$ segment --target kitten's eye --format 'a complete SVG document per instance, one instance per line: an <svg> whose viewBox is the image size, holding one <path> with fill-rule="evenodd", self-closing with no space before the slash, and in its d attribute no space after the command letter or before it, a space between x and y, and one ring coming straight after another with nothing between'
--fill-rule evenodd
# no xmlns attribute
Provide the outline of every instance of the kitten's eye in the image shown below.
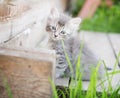
<svg viewBox="0 0 120 98"><path fill-rule="evenodd" d="M62 31L59 33L64 34L65 34L65 31Z"/></svg>
<svg viewBox="0 0 120 98"><path fill-rule="evenodd" d="M46 30L49 31L51 31L51 27L48 25L47 27L46 25Z"/></svg>
<svg viewBox="0 0 120 98"><path fill-rule="evenodd" d="M51 27L52 30L56 30L56 27L52 26Z"/></svg>
<svg viewBox="0 0 120 98"><path fill-rule="evenodd" d="M47 31L56 31L56 27L55 26L51 26L49 24L46 28Z"/></svg>

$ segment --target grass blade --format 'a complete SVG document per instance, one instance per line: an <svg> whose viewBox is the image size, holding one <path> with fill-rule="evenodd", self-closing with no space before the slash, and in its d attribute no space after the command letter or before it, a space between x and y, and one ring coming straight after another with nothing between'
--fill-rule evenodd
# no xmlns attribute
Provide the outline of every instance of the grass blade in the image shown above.
<svg viewBox="0 0 120 98"><path fill-rule="evenodd" d="M70 69L70 71L72 74L72 76L74 71L73 70L72 64L67 53L65 49L64 41L62 39L62 45L64 52L68 65Z"/></svg>
<svg viewBox="0 0 120 98"><path fill-rule="evenodd" d="M52 87L53 93L53 98L58 98L57 90L54 82L49 78L49 81Z"/></svg>

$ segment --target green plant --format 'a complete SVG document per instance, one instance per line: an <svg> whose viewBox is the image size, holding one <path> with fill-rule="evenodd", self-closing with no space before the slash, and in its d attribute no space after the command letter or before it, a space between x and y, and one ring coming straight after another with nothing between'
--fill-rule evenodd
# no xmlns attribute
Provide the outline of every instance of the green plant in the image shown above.
<svg viewBox="0 0 120 98"><path fill-rule="evenodd" d="M5 88L7 92L8 96L8 98L13 98L12 92L8 83L7 79L5 78L4 77L4 82Z"/></svg>
<svg viewBox="0 0 120 98"><path fill-rule="evenodd" d="M113 4L117 4L120 3L120 0L111 0L115 3Z"/></svg>
<svg viewBox="0 0 120 98"><path fill-rule="evenodd" d="M85 1L86 0L77 0L73 2L71 8L71 12L73 16L77 16L78 13L82 7Z"/></svg>
<svg viewBox="0 0 120 98"><path fill-rule="evenodd" d="M12 92L9 85L7 80L4 75L2 71L0 69L0 74L3 80L4 86L6 90L8 97L9 98L13 98Z"/></svg>
<svg viewBox="0 0 120 98"><path fill-rule="evenodd" d="M83 20L82 24L81 25L81 29L84 30L94 31L105 32L113 32L120 33L120 3L116 5L114 5L110 8L109 8L105 6L103 6L99 7L95 14L91 19L87 19Z"/></svg>

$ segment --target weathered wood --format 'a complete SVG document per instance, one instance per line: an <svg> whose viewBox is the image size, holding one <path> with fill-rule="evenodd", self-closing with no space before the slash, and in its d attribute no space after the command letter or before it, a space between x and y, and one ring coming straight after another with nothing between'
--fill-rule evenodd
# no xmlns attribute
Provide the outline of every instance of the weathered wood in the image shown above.
<svg viewBox="0 0 120 98"><path fill-rule="evenodd" d="M53 6L54 2L53 2L54 0L50 2L49 0L45 0L41 2L41 0L37 0L33 1L29 0L31 1L27 2L29 6L29 9L24 13L22 13L16 17L11 17L11 19L7 21L1 22L0 23L0 43L3 43L5 45L10 45L14 47L18 46L19 47L35 47L37 43L38 44L40 39L42 39L42 37L46 34L44 29L46 24L46 19L52 6Z"/></svg>
<svg viewBox="0 0 120 98"><path fill-rule="evenodd" d="M22 14L26 12L26 11L30 9L29 5L27 4L28 3L22 0L16 0L12 2L12 0L4 0L3 3L0 3L0 22L8 21L9 20Z"/></svg>
<svg viewBox="0 0 120 98"><path fill-rule="evenodd" d="M5 84L6 84L5 79L7 82L7 83L9 86L13 96L13 98L48 98L52 97L51 85L49 79L50 77L54 82L55 62L55 53L51 51L43 50L36 50L36 49L31 51L31 50L16 49L12 49L4 48L0 47L0 98L8 98Z"/></svg>
<svg viewBox="0 0 120 98"><path fill-rule="evenodd" d="M116 59L120 51L120 35L118 34L109 34L108 37L110 41L110 42L112 45L112 46L113 49ZM120 66L120 57L119 59L119 68Z"/></svg>
<svg viewBox="0 0 120 98"><path fill-rule="evenodd" d="M105 33L104 34L102 33L98 33L86 32L82 31L81 34L81 39L83 39L91 50L93 52L94 52L95 55L100 59L105 61L107 67L112 68L114 68L114 66L116 59L114 55L113 51L107 37Z"/></svg>

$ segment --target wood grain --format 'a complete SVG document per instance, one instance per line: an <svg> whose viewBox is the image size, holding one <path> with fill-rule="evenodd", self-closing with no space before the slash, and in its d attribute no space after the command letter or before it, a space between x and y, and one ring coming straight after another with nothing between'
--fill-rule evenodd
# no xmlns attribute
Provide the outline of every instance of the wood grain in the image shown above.
<svg viewBox="0 0 120 98"><path fill-rule="evenodd" d="M55 63L54 52L52 53L44 52L40 52L40 50L35 52L36 51L31 51L16 50L15 52L15 49L11 50L12 49L1 48L0 51L0 98L8 98L5 86L5 82L4 80L6 79L12 93L13 97L14 98L48 98L52 97L52 94L51 85L49 81L49 77L50 78L54 81L54 77L53 75L55 70L53 66L54 66ZM43 58L43 55L46 60L40 58ZM38 56L39 54L39 58ZM50 58L52 59L49 59Z"/></svg>

